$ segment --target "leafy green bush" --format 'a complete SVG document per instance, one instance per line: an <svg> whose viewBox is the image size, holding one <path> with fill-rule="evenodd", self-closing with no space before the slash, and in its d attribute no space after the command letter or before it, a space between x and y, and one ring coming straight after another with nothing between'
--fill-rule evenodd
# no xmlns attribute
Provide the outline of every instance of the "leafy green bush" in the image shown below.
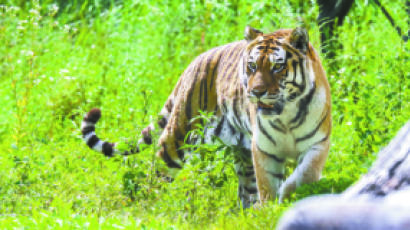
<svg viewBox="0 0 410 230"><path fill-rule="evenodd" d="M332 60L322 57L332 91L333 120L332 145L321 181L300 187L289 201L279 205L272 202L258 209L242 210L238 207L237 180L232 167L234 149L221 145L203 145L190 155L186 166L171 184L156 172L166 170L164 163L155 157L156 146L150 146L136 156L107 158L100 154L91 152L81 139L80 126L83 114L93 107L101 107L103 114L97 130L99 136L126 144L137 139L143 127L157 119L157 115L180 75L194 57L213 47L242 39L244 27L248 24L266 31L303 25L308 28L313 47L319 48L319 31L315 20L318 14L318 8L313 1L281 0L275 2L242 0L138 1L71 1L65 7L52 0L37 1L6 0L0 3L0 106L0 223L3 228L29 228L33 229L60 228L194 229L199 228L226 229L273 228L279 216L294 201L311 194L340 192L366 172L378 152L410 117L409 99L409 44L402 41L379 10L366 2L356 1L343 26L338 29L344 49ZM406 14L403 3L396 1L385 1L385 5L402 28L406 28Z"/></svg>

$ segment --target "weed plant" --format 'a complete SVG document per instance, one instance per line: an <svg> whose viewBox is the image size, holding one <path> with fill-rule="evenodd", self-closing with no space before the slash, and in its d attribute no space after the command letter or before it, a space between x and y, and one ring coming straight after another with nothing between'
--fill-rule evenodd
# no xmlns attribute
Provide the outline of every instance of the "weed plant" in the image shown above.
<svg viewBox="0 0 410 230"><path fill-rule="evenodd" d="M410 116L409 45L403 42L378 8L369 1L355 1L342 27L338 28L338 40L344 45L333 60L321 55L331 87L333 127L330 153L320 182L300 187L287 202L279 205L272 202L258 209L241 210L237 196L237 180L233 168L233 149L222 145L202 145L192 154L181 173L170 183L156 174L157 170L167 170L163 162L155 158L156 145L151 146L134 156L108 158L89 149L81 140L80 125L83 115L93 107L100 107L104 114L96 129L100 137L123 143L137 140L142 129L154 120L184 69L199 54L213 47L242 39L244 28L248 24L267 32L282 28L291 28L302 25L308 28L312 44L319 51L319 30L316 22L318 8L315 1L288 0L266 1L234 0L167 0L159 1L137 0L86 1L20 0L0 0L0 225L2 229L211 229L273 229L282 212L297 200L312 194L339 193L365 173L381 148L385 146ZM382 1L400 26L407 30L408 17L404 1Z"/></svg>

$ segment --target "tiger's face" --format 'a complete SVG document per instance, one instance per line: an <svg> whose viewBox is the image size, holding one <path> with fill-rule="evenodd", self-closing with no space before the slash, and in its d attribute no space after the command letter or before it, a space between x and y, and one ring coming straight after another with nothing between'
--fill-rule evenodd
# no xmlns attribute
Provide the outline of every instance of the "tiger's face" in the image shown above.
<svg viewBox="0 0 410 230"><path fill-rule="evenodd" d="M306 71L305 54L308 45L307 34L305 30L298 28L289 33L289 32L281 34L280 31L273 34L264 35L259 31L248 27L244 34L248 41L248 45L244 52L241 63L242 75L242 82L245 87L249 101L256 106L258 111L265 115L277 115L281 114L286 103L297 101L302 94L308 80L305 75Z"/></svg>

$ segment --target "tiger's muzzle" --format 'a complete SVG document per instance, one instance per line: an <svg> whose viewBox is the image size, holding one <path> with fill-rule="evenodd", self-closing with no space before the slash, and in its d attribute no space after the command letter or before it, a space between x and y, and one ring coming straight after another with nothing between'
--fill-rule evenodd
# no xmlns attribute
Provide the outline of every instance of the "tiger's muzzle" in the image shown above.
<svg viewBox="0 0 410 230"><path fill-rule="evenodd" d="M279 93L275 94L269 94L268 91L260 92L262 91L252 90L248 95L248 99L249 99L251 103L257 106L257 111L263 115L279 115L283 112L284 102L283 98Z"/></svg>

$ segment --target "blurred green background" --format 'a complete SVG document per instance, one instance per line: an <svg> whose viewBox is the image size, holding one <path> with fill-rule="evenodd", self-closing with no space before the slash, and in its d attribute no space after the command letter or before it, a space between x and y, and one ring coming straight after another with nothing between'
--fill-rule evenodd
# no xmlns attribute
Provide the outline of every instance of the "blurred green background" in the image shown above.
<svg viewBox="0 0 410 230"><path fill-rule="evenodd" d="M245 26L249 24L266 32L303 25L308 29L311 42L319 52L320 36L316 20L318 13L317 1L289 0L265 1L231 0L150 1L146 0L42 1L0 0L0 225L6 229L135 229L247 229L251 228L272 229L283 211L295 201L312 194L341 192L366 172L378 152L410 117L410 104L409 43L404 43L379 9L370 1L356 1L341 27L337 28L339 35L336 40L344 45L333 58L321 57L331 87L333 127L331 151L322 178L319 182L299 188L290 200L280 205L272 202L259 209L240 210L237 197L237 181L232 164L232 149L222 146L202 146L201 153L189 156L190 160L173 183L167 183L155 175L155 170L164 168L164 164L153 156L157 147L151 146L138 155L108 159L101 154L89 150L82 140L79 126L85 112L94 107L102 108L103 117L98 126L98 134L105 139L123 142L136 140L142 128L154 120L181 73L196 56L213 47L242 39ZM408 18L404 1L381 1L402 29L408 30Z"/></svg>

